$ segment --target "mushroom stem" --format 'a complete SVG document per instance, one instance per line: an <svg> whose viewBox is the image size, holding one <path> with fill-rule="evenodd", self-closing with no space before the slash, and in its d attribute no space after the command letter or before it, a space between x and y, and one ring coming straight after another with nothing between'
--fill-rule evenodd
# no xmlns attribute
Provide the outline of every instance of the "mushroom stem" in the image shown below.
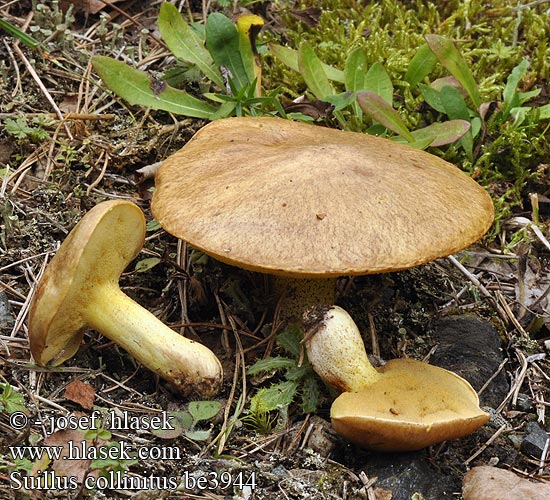
<svg viewBox="0 0 550 500"><path fill-rule="evenodd" d="M304 340L309 361L318 375L328 384L341 392L357 391L378 381L382 375L373 367L368 358L362 337L355 323L345 310L337 306L316 306L308 310L304 315L304 321L305 333Z"/></svg>
<svg viewBox="0 0 550 500"><path fill-rule="evenodd" d="M180 335L160 321L151 313L122 292L114 283L97 288L90 296L83 315L88 325L119 345L145 366L172 384L185 395L191 392L207 397L215 395L222 381L222 367L217 357L205 346Z"/></svg>
<svg viewBox="0 0 550 500"><path fill-rule="evenodd" d="M282 298L281 307L281 313L282 319L300 321L305 311L316 305L330 305L334 304L335 300L336 278L295 278L284 276L273 276L273 286L275 293L278 298Z"/></svg>
<svg viewBox="0 0 550 500"><path fill-rule="evenodd" d="M123 347L145 366L170 382L185 395L193 394L200 397L212 396L220 389L223 377L222 365L211 350L197 343L178 335L145 309L125 295L118 286L120 275L141 250L144 242L146 229L144 214L138 206L126 200L109 200L97 205L87 213L69 234L48 266L35 291L29 310L29 344L33 357L39 365L59 365L76 353L81 343L85 327L92 327Z"/></svg>

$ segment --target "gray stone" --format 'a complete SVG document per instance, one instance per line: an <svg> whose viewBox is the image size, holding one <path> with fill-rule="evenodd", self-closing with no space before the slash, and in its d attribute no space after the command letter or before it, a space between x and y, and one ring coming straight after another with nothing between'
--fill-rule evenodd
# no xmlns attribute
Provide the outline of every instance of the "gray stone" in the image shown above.
<svg viewBox="0 0 550 500"><path fill-rule="evenodd" d="M435 326L434 338L438 343L437 349L430 359L430 363L445 368L458 374L470 382L476 391L479 391L498 369L503 359L500 339L496 330L492 325L474 316L468 315L445 318L439 321ZM480 396L480 402L482 406L497 407L507 395L509 387L504 371L501 371L491 382Z"/></svg>
<svg viewBox="0 0 550 500"><path fill-rule="evenodd" d="M535 422L529 422L526 427L526 434L521 442L520 449L523 454L539 458L540 458L545 448L547 440L550 438L549 434Z"/></svg>
<svg viewBox="0 0 550 500"><path fill-rule="evenodd" d="M392 500L410 500L415 493L421 494L425 500L436 500L455 499L457 494L461 490L460 484L455 478L430 464L427 454L425 450L413 453L389 454L378 454L370 458L363 469L369 478L378 477L374 487L390 490L392 494Z"/></svg>
<svg viewBox="0 0 550 500"><path fill-rule="evenodd" d="M15 324L15 318L14 320L12 309L9 303L7 294L4 292L0 292L0 330L6 332L12 329Z"/></svg>
<svg viewBox="0 0 550 500"><path fill-rule="evenodd" d="M523 393L519 393L517 398L516 407L517 409L525 412L529 412L534 409L534 402L532 398L528 395Z"/></svg>

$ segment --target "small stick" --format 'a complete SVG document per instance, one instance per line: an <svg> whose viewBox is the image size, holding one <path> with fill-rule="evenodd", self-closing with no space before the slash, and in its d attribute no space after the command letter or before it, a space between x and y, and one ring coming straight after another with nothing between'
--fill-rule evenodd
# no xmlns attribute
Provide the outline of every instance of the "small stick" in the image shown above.
<svg viewBox="0 0 550 500"><path fill-rule="evenodd" d="M486 389L490 384L498 375L502 370L506 364L509 360L508 359L504 359L500 364L498 368L497 369L485 383L480 389L477 393L479 397Z"/></svg>
<svg viewBox="0 0 550 500"><path fill-rule="evenodd" d="M380 357L380 350L377 333L374 321L373 315L369 312L368 314L369 327L371 335L371 343L372 355L379 359Z"/></svg>
<svg viewBox="0 0 550 500"><path fill-rule="evenodd" d="M479 448L475 453L466 460L465 460L464 464L467 465L483 452L493 441L495 441L498 436L508 427L508 423L505 423Z"/></svg>
<svg viewBox="0 0 550 500"><path fill-rule="evenodd" d="M516 378L509 392L501 403L497 408L496 411L500 413L508 403L510 399L513 399L513 402L517 401L517 397L526 375L528 367L528 363L525 357L522 353L516 350L516 354L521 362L522 366L520 372Z"/></svg>

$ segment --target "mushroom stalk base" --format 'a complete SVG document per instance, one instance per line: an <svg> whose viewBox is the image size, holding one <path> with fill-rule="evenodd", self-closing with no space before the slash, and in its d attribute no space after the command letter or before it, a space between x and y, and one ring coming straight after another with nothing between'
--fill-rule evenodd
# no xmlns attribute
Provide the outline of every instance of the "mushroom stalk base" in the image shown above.
<svg viewBox="0 0 550 500"><path fill-rule="evenodd" d="M273 276L273 287L276 295L281 301L281 319L289 321L301 321L304 312L311 307L317 305L330 305L334 304L335 300L336 278L318 278L314 279L302 278L293 278L282 276Z"/></svg>
<svg viewBox="0 0 550 500"><path fill-rule="evenodd" d="M370 363L362 337L355 323L346 311L336 306L316 306L309 309L304 316L305 342L308 358L314 370L326 383L341 392L358 391L380 380L383 375Z"/></svg>
<svg viewBox="0 0 550 500"><path fill-rule="evenodd" d="M222 381L222 367L216 355L202 344L183 337L167 326L146 309L142 307L121 291L116 284L100 287L91 297L86 307L85 318L88 325L119 345L145 366L172 384L185 395L194 394L203 397L211 397L219 391Z"/></svg>

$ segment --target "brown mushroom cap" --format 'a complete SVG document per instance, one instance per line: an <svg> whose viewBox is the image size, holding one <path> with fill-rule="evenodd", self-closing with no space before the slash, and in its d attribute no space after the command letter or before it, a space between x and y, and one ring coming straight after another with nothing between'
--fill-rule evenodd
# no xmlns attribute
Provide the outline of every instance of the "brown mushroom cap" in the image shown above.
<svg viewBox="0 0 550 500"><path fill-rule="evenodd" d="M390 361L379 370L381 376L379 380L356 392L344 392L333 403L331 409L331 418L334 430L358 446L381 451L408 451L417 450L443 441L468 435L486 423L490 416L480 409L477 395L468 382L452 372L419 361L408 359L398 359Z"/></svg>
<svg viewBox="0 0 550 500"><path fill-rule="evenodd" d="M384 139L364 134L340 131L276 118L230 118L212 122L199 131L187 145L163 162L157 175L152 207L155 217L166 230L225 263L255 271L306 278L373 273L405 269L456 252L480 238L492 224L494 210L490 196L474 181L456 167L430 154Z"/></svg>

